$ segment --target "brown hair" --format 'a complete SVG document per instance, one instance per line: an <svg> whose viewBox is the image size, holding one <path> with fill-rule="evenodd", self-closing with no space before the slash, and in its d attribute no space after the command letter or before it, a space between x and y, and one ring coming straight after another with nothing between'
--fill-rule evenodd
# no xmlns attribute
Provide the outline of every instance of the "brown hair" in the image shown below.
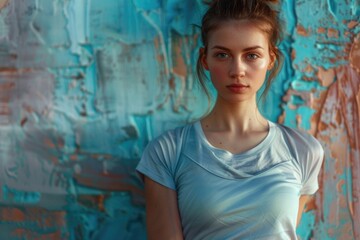
<svg viewBox="0 0 360 240"><path fill-rule="evenodd" d="M283 55L276 46L277 46L281 39L282 35L282 25L278 16L278 12L276 9L277 0L214 0L209 4L210 6L202 19L201 33L202 41L205 50L203 54L206 54L208 42L208 37L210 32L218 27L225 22L231 20L250 20L256 23L260 28L263 31L268 35L270 52L274 54L276 59L273 66L269 72L266 83L265 89L261 96L265 95L266 96L269 90L272 81L280 71L283 61ZM201 61L202 54L199 54L197 65L197 73L201 87L206 94L210 101L211 96L207 87L206 76Z"/></svg>

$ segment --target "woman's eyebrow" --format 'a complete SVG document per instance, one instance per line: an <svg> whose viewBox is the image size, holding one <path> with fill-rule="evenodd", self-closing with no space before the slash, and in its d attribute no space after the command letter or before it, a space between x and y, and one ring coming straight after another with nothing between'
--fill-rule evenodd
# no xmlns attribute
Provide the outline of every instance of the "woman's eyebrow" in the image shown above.
<svg viewBox="0 0 360 240"><path fill-rule="evenodd" d="M245 51L249 51L257 49L261 49L264 50L264 48L258 45L254 46L248 47L242 50ZM232 51L231 50L223 46L217 45L216 45L211 48L213 49L219 49L228 51Z"/></svg>

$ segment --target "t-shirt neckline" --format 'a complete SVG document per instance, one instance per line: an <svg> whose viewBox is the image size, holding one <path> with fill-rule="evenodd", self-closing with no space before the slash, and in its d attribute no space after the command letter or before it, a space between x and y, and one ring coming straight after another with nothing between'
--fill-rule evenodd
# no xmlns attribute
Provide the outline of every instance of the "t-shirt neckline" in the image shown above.
<svg viewBox="0 0 360 240"><path fill-rule="evenodd" d="M229 157L233 158L244 157L255 154L261 151L265 148L268 147L272 140L274 136L274 128L275 124L268 120L267 121L269 129L269 130L265 138L255 146L252 148L248 150L238 153L232 153L229 151L225 149L219 148L212 145L207 139L202 128L200 120L194 123L194 126L197 134L203 144L210 149L218 154L222 155L224 157L228 156Z"/></svg>

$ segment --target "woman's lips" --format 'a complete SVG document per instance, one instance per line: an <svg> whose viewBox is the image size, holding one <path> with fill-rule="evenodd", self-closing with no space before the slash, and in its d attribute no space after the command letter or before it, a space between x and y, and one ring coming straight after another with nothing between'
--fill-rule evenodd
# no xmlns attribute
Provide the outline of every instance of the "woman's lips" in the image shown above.
<svg viewBox="0 0 360 240"><path fill-rule="evenodd" d="M246 90L249 86L241 84L230 84L232 85L228 85L227 88L231 91L235 93L240 93Z"/></svg>

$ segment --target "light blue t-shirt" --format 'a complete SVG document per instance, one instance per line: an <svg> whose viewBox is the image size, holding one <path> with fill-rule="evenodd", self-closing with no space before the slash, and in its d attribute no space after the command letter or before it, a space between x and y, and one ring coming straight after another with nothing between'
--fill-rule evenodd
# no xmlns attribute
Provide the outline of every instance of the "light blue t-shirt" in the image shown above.
<svg viewBox="0 0 360 240"><path fill-rule="evenodd" d="M189 240L206 239L216 240L237 239L296 239L296 227L299 199L300 195L308 194L314 194L318 188L317 178L323 158L323 150L319 142L309 134L274 123L269 122L269 133L263 141L253 148L239 154L233 154L225 150L214 147L208 142L199 122L172 130L166 132L148 144L136 169L153 180L177 192L178 203L184 237Z"/></svg>

